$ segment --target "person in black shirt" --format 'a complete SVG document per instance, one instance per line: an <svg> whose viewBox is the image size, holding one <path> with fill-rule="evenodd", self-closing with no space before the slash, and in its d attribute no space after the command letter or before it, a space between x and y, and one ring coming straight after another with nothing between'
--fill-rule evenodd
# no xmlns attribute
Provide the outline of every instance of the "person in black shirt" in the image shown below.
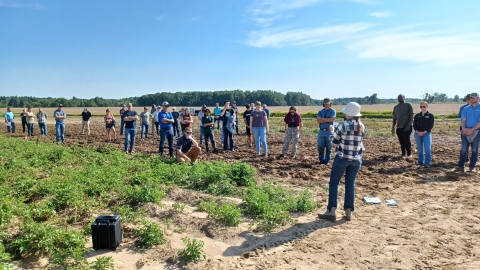
<svg viewBox="0 0 480 270"><path fill-rule="evenodd" d="M244 123L246 127L247 142L250 149L252 146L252 131L250 125L251 108L249 104L246 104L246 110L243 114Z"/></svg>
<svg viewBox="0 0 480 270"><path fill-rule="evenodd" d="M123 135L125 124L124 115L123 117L124 113L128 110L127 109L125 104L122 104L122 108L119 112L121 121L120 126L121 124L120 131L120 136Z"/></svg>
<svg viewBox="0 0 480 270"><path fill-rule="evenodd" d="M418 161L418 165L423 165L427 167L431 166L432 153L431 148L432 140L431 135L431 131L434 126L434 115L428 111L428 102L425 101L420 104L421 112L414 115L413 128L415 131L414 137L417 145ZM425 158L424 155L424 150L425 152Z"/></svg>
<svg viewBox="0 0 480 270"><path fill-rule="evenodd" d="M172 109L172 115L174 119L173 128L174 136L180 137L179 126L178 118L180 117L179 113L174 106Z"/></svg>
<svg viewBox="0 0 480 270"><path fill-rule="evenodd" d="M92 115L91 114L88 110L89 109L85 108L84 109L81 115L82 117L82 126L81 133L83 136L85 128L87 129L87 135L90 135L90 121L89 121Z"/></svg>
<svg viewBox="0 0 480 270"><path fill-rule="evenodd" d="M26 128L27 124L27 115L25 109L23 109L21 115L20 113L22 124L23 133L25 133Z"/></svg>
<svg viewBox="0 0 480 270"><path fill-rule="evenodd" d="M198 144L195 140L192 135L192 128L188 127L184 130L184 135L179 138L177 142L177 161L179 162L183 162L188 161L192 163L194 163L197 159L201 151L201 149L198 145Z"/></svg>

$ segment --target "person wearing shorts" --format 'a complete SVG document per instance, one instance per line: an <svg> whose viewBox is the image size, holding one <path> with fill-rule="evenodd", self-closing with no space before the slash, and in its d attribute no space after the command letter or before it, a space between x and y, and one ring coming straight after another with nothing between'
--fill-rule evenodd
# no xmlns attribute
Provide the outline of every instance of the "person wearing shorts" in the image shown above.
<svg viewBox="0 0 480 270"><path fill-rule="evenodd" d="M116 134L115 125L115 121L114 117L109 109L106 110L106 114L104 117L105 126L107 133L107 141L110 142L111 142L111 134L113 131L114 141L117 141Z"/></svg>
<svg viewBox="0 0 480 270"><path fill-rule="evenodd" d="M250 124L251 108L249 104L246 104L246 111L244 111L243 115L244 123L246 127L247 142L250 149L252 146L252 135L251 128Z"/></svg>

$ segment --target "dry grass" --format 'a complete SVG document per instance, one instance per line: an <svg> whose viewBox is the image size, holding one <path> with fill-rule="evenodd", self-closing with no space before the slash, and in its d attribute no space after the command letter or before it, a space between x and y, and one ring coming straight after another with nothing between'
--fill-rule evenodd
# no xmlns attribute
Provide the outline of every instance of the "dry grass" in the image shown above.
<svg viewBox="0 0 480 270"><path fill-rule="evenodd" d="M431 104L429 107L429 111L435 114L441 115L446 114L456 113L459 109L462 104L448 103L450 104ZM362 111L389 111L393 110L394 104L381 104L377 105L362 105ZM300 113L303 113L313 111L318 111L322 109L322 106L298 106L297 109ZM73 115L80 115L84 108L74 107L65 107L64 109L68 114ZM90 112L95 115L101 115L105 114L106 107L93 107L89 108ZM272 106L268 108L272 111L282 111L287 112L290 106ZM119 115L120 108L110 107L114 115ZM50 116L56 108L46 108L44 109ZM19 113L23 110L20 108L14 108L11 110L15 113ZM339 110L343 109L344 105L333 106L334 109ZM415 111L419 111L419 104L413 104ZM133 107L138 112L143 111L143 107ZM179 109L186 106L177 106L177 109ZM240 107L240 111L244 111L244 107ZM33 112L37 112L38 108L35 108ZM215 106L209 106L210 110ZM195 107L196 109L200 109L200 107Z"/></svg>

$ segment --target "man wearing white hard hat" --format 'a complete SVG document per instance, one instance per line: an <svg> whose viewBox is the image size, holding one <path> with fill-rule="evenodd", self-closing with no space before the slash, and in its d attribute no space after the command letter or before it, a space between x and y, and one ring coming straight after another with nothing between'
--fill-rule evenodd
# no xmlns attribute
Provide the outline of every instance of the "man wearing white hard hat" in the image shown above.
<svg viewBox="0 0 480 270"><path fill-rule="evenodd" d="M335 220L336 216L338 190L341 179L345 172L345 199L344 203L345 217L347 221L351 219L354 209L355 187L356 177L361 166L362 162L362 156L365 150L363 142L366 132L364 125L360 120L361 113L360 112L361 106L357 103L351 102L342 110L347 118L334 128L332 124L329 129L333 134L330 140L337 145L335 152L335 156L330 175L329 190L329 198L326 213L318 215L321 218Z"/></svg>

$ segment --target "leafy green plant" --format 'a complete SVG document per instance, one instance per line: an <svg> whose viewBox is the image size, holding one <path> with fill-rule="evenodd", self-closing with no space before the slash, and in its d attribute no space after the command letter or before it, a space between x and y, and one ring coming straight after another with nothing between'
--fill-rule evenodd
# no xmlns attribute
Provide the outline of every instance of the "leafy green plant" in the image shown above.
<svg viewBox="0 0 480 270"><path fill-rule="evenodd" d="M218 204L214 201L205 201L200 204L199 209L208 212L208 217L212 219L217 223L223 226L227 226L234 227L238 226L241 222L241 215L242 217L241 211L235 204L227 203L222 204Z"/></svg>
<svg viewBox="0 0 480 270"><path fill-rule="evenodd" d="M103 270L114 269L113 257L109 257L99 256L101 257L97 257L95 261L89 264L90 269L97 270Z"/></svg>
<svg viewBox="0 0 480 270"><path fill-rule="evenodd" d="M310 191L306 189L298 196L296 204L296 209L298 212L307 213L311 212L315 210L317 205L315 201L313 201Z"/></svg>
<svg viewBox="0 0 480 270"><path fill-rule="evenodd" d="M138 246L141 247L146 248L150 248L156 245L160 245L166 243L166 239L164 237L164 232L157 223L151 222L147 222L145 221L142 228L134 231L134 235L138 237L139 237Z"/></svg>
<svg viewBox="0 0 480 270"><path fill-rule="evenodd" d="M194 239L190 239L189 237L185 237L181 239L186 245L186 248L183 249L178 252L178 255L184 260L185 264L187 264L191 262L198 263L198 262L201 258L206 259L206 255L203 254L203 252L204 242L200 240Z"/></svg>
<svg viewBox="0 0 480 270"><path fill-rule="evenodd" d="M183 213L185 209L186 205L184 204L175 202L172 206L173 209L175 213Z"/></svg>

